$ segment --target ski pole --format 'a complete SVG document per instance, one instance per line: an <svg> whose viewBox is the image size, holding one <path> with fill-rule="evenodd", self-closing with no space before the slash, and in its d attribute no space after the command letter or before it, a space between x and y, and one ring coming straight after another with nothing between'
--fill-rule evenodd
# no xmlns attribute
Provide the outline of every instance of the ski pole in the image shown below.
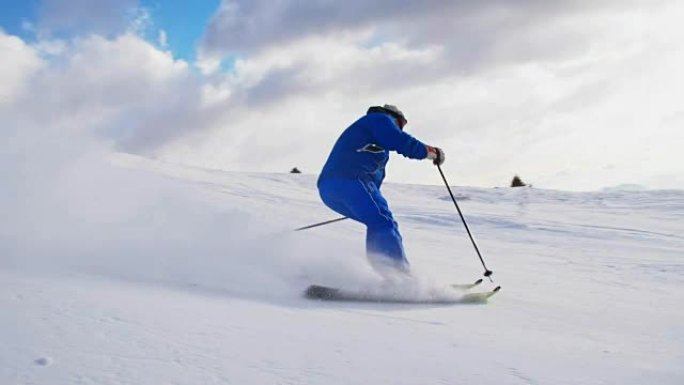
<svg viewBox="0 0 684 385"><path fill-rule="evenodd" d="M486 267L485 263L477 245L471 233L464 217L460 209L454 196L443 172L439 164L436 165L443 180L454 204L463 223L469 237L480 260L484 269L485 269L484 276L489 278L491 282L492 280L491 275L494 273Z"/></svg>
<svg viewBox="0 0 684 385"><path fill-rule="evenodd" d="M345 217L342 217L336 219L330 220L323 222L318 223L294 229L294 231L299 231L308 229L321 226L340 221L347 219L349 218Z"/></svg>

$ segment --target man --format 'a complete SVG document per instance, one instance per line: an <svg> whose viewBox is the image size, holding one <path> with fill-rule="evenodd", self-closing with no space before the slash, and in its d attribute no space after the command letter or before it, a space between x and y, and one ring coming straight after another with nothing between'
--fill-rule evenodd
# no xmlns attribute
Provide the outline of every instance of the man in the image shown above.
<svg viewBox="0 0 684 385"><path fill-rule="evenodd" d="M345 216L367 225L366 249L369 260L374 267L382 273L389 267L408 274L409 269L397 223L394 219L386 201L380 191L380 187L385 176L385 167L389 159L389 152L394 150L405 157L416 159L431 159L435 165L441 165L445 159L444 152L436 147L427 146L404 131L407 119L395 105L371 106L365 115L356 121L343 132L335 144L321 173L317 183L321 199L331 209Z"/></svg>

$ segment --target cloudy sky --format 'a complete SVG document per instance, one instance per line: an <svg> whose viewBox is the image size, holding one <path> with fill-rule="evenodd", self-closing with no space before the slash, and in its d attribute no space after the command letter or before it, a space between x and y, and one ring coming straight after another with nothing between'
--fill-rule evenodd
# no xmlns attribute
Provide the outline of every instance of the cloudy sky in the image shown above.
<svg viewBox="0 0 684 385"><path fill-rule="evenodd" d="M0 115L6 152L49 159L56 154L45 147L87 152L91 146L209 168L283 173L295 166L308 173L317 174L338 134L372 105L391 103L403 109L409 120L408 131L426 143L444 148L448 159L443 168L453 185L505 186L515 173L536 187L571 190L593 190L631 183L651 188L684 188L684 85L683 2L679 0L571 0L415 1L239 0L209 1L99 0L0 1ZM432 165L395 156L388 168L388 181L437 184L442 181ZM31 145L42 142L39 152Z"/></svg>

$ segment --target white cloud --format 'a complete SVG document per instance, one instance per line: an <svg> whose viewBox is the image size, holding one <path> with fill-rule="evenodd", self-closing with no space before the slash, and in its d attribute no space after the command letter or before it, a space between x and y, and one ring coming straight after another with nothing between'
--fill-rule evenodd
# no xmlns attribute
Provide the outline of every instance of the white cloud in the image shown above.
<svg viewBox="0 0 684 385"><path fill-rule="evenodd" d="M37 53L20 39L16 37L4 34L0 29L0 55L3 59L0 62L0 104L6 103L13 98L27 86L27 82L31 75L41 67L43 63Z"/></svg>
<svg viewBox="0 0 684 385"><path fill-rule="evenodd" d="M264 0L224 0L208 26L201 48L205 55L220 56L230 54L250 56L261 51L314 37L331 39L344 33L371 32L366 44L377 42L391 42L418 49L436 46L442 47L444 54L440 67L432 70L435 76L441 76L444 71L478 71L511 63L544 60L562 59L581 53L603 27L601 22L605 16L659 6L663 1L636 1L626 2L611 0L598 2L583 0L563 0L548 2L533 0L476 2L443 0L430 0L418 2L374 1L352 0L343 2L286 0L275 2Z"/></svg>
<svg viewBox="0 0 684 385"><path fill-rule="evenodd" d="M198 110L200 87L187 63L177 60L133 34L125 34L113 39L107 39L97 36L73 40L38 71L32 71L23 83L24 93L14 93L8 103L7 114L30 117L39 127L95 133L125 150L154 148L171 137L193 128ZM10 52L7 57L25 61L36 60L41 42L34 47L23 46L26 53L22 54ZM13 72L3 71L0 75L18 79ZM4 36L3 41L11 41L18 45L18 38Z"/></svg>

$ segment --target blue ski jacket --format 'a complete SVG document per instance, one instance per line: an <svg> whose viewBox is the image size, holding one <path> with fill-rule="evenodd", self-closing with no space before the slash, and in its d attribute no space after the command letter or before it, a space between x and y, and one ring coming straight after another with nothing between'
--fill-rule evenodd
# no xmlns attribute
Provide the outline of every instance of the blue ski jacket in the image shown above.
<svg viewBox="0 0 684 385"><path fill-rule="evenodd" d="M394 150L405 157L416 159L425 159L427 155L426 145L400 129L393 118L387 114L379 112L374 112L361 117L344 131L336 142L320 175L319 180L326 178L349 179L360 179L364 181L371 181L380 187L385 176L385 167L389 159L389 152Z"/></svg>

